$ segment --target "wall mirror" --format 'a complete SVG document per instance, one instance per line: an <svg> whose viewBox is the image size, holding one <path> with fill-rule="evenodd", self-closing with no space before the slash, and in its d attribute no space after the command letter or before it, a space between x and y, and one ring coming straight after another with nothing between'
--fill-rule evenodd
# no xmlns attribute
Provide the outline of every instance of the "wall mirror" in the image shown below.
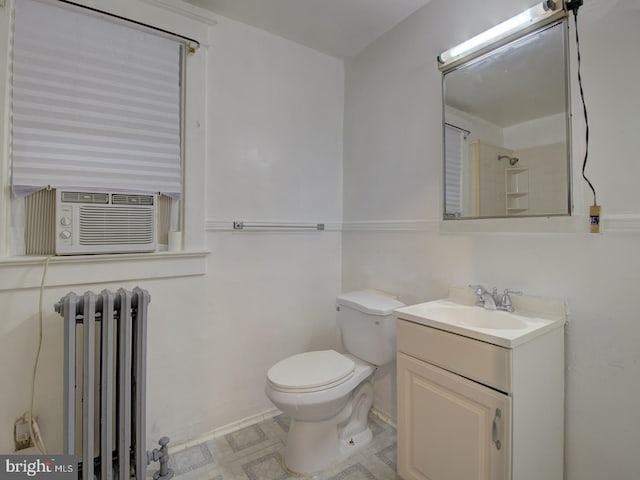
<svg viewBox="0 0 640 480"><path fill-rule="evenodd" d="M567 31L566 21L560 21L524 36L472 60L458 65L443 74L444 122L444 219L455 219L571 215L571 195Z"/></svg>

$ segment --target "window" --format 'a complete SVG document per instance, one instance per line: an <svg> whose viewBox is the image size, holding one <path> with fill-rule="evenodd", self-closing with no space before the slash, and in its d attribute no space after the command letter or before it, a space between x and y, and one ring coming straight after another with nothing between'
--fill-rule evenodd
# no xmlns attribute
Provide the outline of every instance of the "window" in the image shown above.
<svg viewBox="0 0 640 480"><path fill-rule="evenodd" d="M12 129L13 191L19 195L49 186L60 188L83 188L150 193L162 192L173 198L180 197L180 43L87 14L33 0L17 0L12 77Z"/></svg>
<svg viewBox="0 0 640 480"><path fill-rule="evenodd" d="M11 132L12 190L18 198L49 187L80 190L161 193L175 201L181 198L181 123L183 42L138 29L77 8L31 0L16 0L11 83Z"/></svg>
<svg viewBox="0 0 640 480"><path fill-rule="evenodd" d="M445 179L444 183L445 193L444 218L459 218L462 214L462 205L463 201L462 194L463 190L462 185L463 137L463 132L454 127L445 124Z"/></svg>

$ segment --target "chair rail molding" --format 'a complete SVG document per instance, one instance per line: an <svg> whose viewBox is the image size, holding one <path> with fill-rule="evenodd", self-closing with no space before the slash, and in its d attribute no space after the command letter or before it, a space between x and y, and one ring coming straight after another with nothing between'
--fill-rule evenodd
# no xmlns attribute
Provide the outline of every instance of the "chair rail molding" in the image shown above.
<svg viewBox="0 0 640 480"><path fill-rule="evenodd" d="M205 223L205 230L209 232L242 231L242 229L234 229L234 223L240 220L244 223L251 224L260 224L263 232L271 232L278 231L284 233L290 232L297 233L304 231L311 233L321 233L325 231L340 231L342 228L342 223L338 221L302 221L260 220L245 218L238 218L234 219L208 219ZM312 228L321 223L325 227L321 229ZM257 229L248 228L246 232L259 232Z"/></svg>
<svg viewBox="0 0 640 480"><path fill-rule="evenodd" d="M447 235L451 234L514 235L524 235L539 234L546 235L563 234L581 234L589 232L589 217L585 214L575 214L571 216L512 218L459 220L452 221L407 219L401 220L355 220L314 222L306 221L284 221L242 219L248 223L259 223L265 225L275 225L273 230L265 229L265 231L274 231L276 226L284 224L297 224L314 225L319 222L325 225L324 231L363 232L423 232ZM640 214L610 214L601 216L602 234L640 234ZM234 231L232 219L222 219L208 218L205 223L205 231L212 232Z"/></svg>
<svg viewBox="0 0 640 480"><path fill-rule="evenodd" d="M403 220L359 220L353 221L349 220L342 222L342 230L345 231L407 231L430 232L438 232L440 229L440 221L429 220L405 219Z"/></svg>
<svg viewBox="0 0 640 480"><path fill-rule="evenodd" d="M609 233L607 232L616 233L640 234L640 214L611 214L601 216L602 229L603 233Z"/></svg>

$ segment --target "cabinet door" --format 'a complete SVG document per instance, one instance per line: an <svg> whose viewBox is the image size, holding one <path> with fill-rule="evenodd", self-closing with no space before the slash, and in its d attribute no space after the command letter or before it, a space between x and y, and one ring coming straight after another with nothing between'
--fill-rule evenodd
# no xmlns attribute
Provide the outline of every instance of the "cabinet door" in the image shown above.
<svg viewBox="0 0 640 480"><path fill-rule="evenodd" d="M404 480L506 480L510 478L511 434L511 397L437 367L398 352L398 473Z"/></svg>

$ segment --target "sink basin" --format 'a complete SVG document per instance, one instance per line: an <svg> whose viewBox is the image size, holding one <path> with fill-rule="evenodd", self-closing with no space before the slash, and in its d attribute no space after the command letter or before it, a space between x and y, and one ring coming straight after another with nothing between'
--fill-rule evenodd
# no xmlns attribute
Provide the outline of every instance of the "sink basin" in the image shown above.
<svg viewBox="0 0 640 480"><path fill-rule="evenodd" d="M522 329L527 327L527 322L519 316L515 314L503 311L488 310L480 307L463 305L452 303L451 305L445 304L437 304L432 306L429 313L433 318L450 323L476 328L507 330L516 329Z"/></svg>
<svg viewBox="0 0 640 480"><path fill-rule="evenodd" d="M537 300L528 303L542 307L539 312L524 311L510 312L486 309L449 298L400 308L395 310L395 314L399 318L501 346L509 348L515 347L564 324L565 319L564 306L555 304L550 307Z"/></svg>

